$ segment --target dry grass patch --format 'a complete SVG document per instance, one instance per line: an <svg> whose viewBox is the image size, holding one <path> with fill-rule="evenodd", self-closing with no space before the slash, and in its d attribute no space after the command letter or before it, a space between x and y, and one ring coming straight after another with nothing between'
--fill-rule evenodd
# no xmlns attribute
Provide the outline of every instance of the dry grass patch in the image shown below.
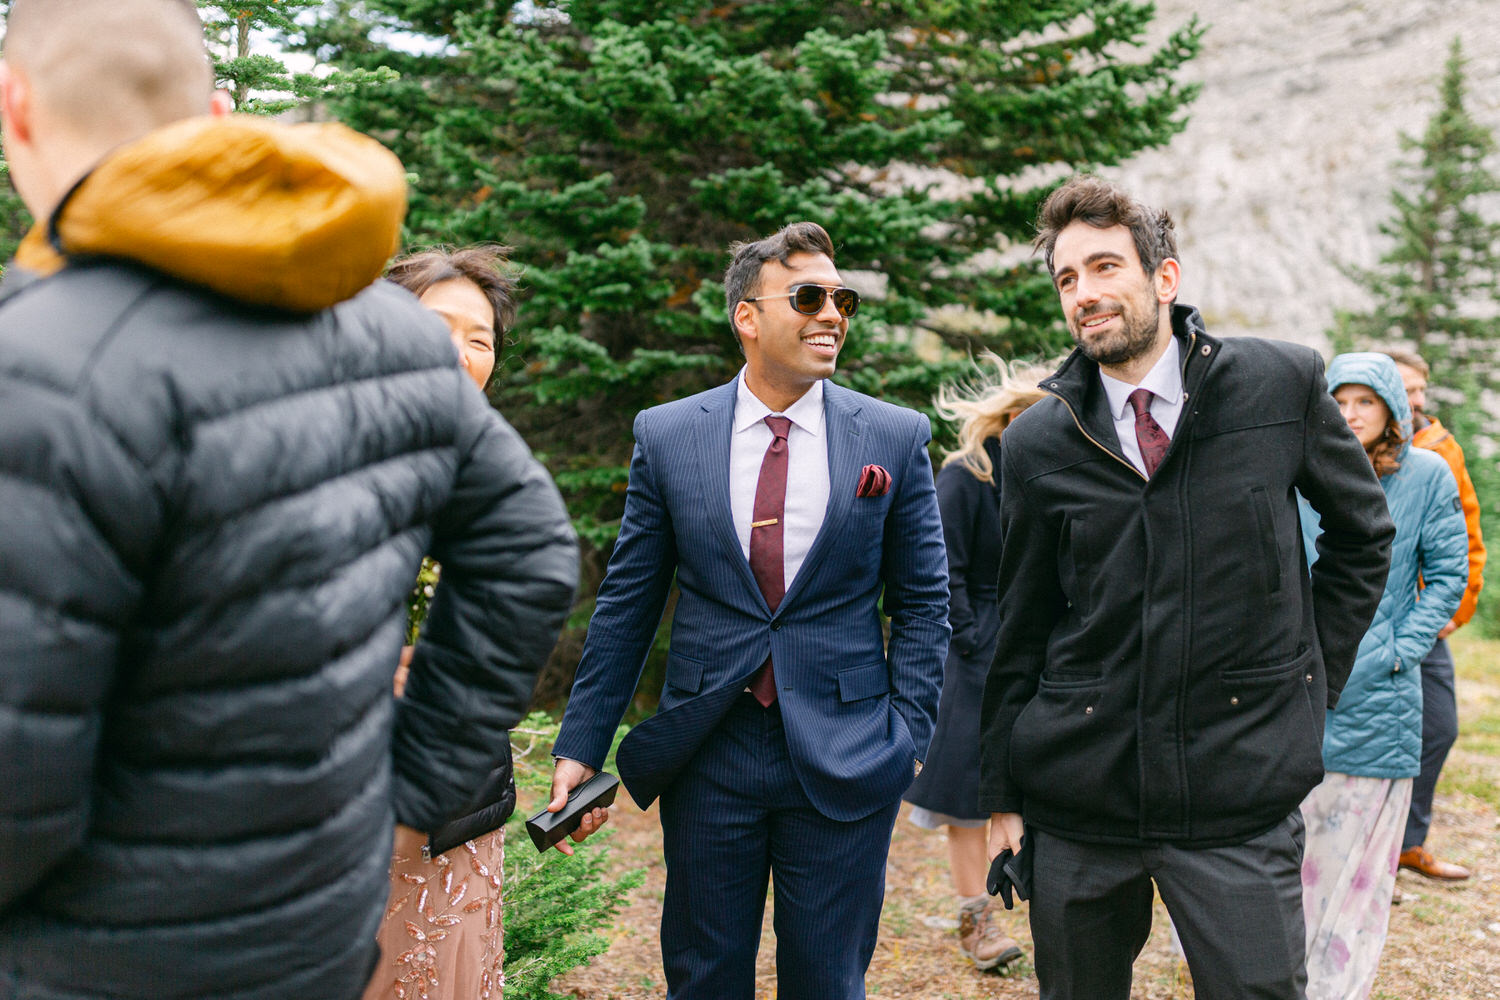
<svg viewBox="0 0 1500 1000"><path fill-rule="evenodd" d="M1402 871L1397 883L1404 899L1393 911L1390 934L1372 997L1378 1000L1500 1000L1500 642L1469 639L1461 631L1453 643L1458 664L1461 735L1440 783L1429 845L1438 855L1469 865L1477 874L1467 883L1445 886ZM957 953L943 837L909 825L902 812L893 839L881 935L866 984L871 998L937 1000L1038 997L1037 983L1030 963L1024 958L1001 975L972 971ZM609 952L553 984L557 990L584 1000L660 1000L665 997L657 938L664 878L655 810L643 814L627 802L613 811L619 834L613 844L617 868L647 867L647 880L621 917ZM1188 1000L1193 994L1189 977L1171 942L1164 911L1159 902L1152 935L1136 966L1132 1000ZM758 968L758 998L775 999L774 946L768 907ZM1002 927L1031 953L1031 940L1023 909L1001 914Z"/></svg>

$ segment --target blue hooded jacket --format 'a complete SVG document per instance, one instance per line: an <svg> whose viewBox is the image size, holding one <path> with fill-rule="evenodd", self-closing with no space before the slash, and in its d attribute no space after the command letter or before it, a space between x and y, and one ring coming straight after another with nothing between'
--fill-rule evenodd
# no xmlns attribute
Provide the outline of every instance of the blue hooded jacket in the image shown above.
<svg viewBox="0 0 1500 1000"><path fill-rule="evenodd" d="M1400 469L1380 479L1396 529L1387 583L1372 624L1359 644L1355 666L1335 709L1328 710L1324 740L1324 764L1328 771L1378 778L1412 778L1419 773L1422 736L1422 695L1419 664L1457 608L1467 581L1467 533L1456 483L1445 461L1434 452L1411 448L1412 417L1400 375L1390 357L1375 353L1352 353L1335 356L1326 373L1330 393L1347 384L1367 385L1376 391L1401 426ZM1300 504L1305 549L1310 565L1317 557L1314 541L1319 532L1317 515L1304 500ZM1418 599L1418 576L1424 584Z"/></svg>

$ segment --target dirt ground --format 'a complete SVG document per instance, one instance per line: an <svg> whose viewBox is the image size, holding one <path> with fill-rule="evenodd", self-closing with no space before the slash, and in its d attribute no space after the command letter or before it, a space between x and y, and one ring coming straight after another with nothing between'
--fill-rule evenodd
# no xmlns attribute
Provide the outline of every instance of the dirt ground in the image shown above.
<svg viewBox="0 0 1500 1000"><path fill-rule="evenodd" d="M1461 735L1440 783L1429 847L1439 856L1461 862L1477 872L1465 883L1444 886L1403 870L1396 884L1402 900L1393 909L1391 928L1374 991L1374 1000L1500 1000L1500 643L1458 639L1454 645L1459 662ZM880 938L866 982L871 997L932 999L1037 998L1037 981L1027 958L1012 964L1004 974L975 972L957 953L943 836L911 826L902 813L893 838ZM611 845L615 866L647 868L647 879L617 923L609 951L554 983L557 991L585 1000L642 1000L666 997L657 945L663 882L656 811L642 813L629 803L614 808L611 823L617 831ZM1132 1000L1185 1000L1194 996L1186 968L1174 950L1160 902L1152 936L1136 965ZM758 999L775 1000L776 990L769 906L758 967ZM1030 952L1030 935L1023 908L1001 916L1002 926Z"/></svg>

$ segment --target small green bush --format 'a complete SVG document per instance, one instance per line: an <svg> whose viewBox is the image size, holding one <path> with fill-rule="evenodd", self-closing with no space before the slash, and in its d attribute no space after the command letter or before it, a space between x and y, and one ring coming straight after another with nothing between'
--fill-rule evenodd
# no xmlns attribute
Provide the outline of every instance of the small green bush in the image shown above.
<svg viewBox="0 0 1500 1000"><path fill-rule="evenodd" d="M546 712L533 712L512 731L512 747L518 806L507 824L503 900L504 946L504 1000L570 1000L566 996L551 992L549 985L556 978L608 949L608 940L600 933L624 905L626 894L644 881L644 871L637 869L611 879L608 870L609 853L606 846L614 832L606 830L575 846L572 858L554 850L536 853L525 829L525 817L548 800L553 765L550 752L560 725ZM415 643L439 580L441 567L431 559L424 559L417 581L408 598L408 643ZM604 767L613 771L614 753L629 727L620 726Z"/></svg>
<svg viewBox="0 0 1500 1000"><path fill-rule="evenodd" d="M627 893L644 882L643 870L626 871L620 878L610 878L608 844L612 831L592 835L585 843L575 844L572 858L553 850L536 853L523 826L528 807L518 806L507 827L506 867L504 884L505 1000L569 1000L549 990L552 980L607 950L609 941L600 933L624 905ZM551 748L559 726L547 713L535 712L522 722L512 734L518 801L531 803L530 812L548 799L552 770ZM615 747L628 729L622 726L616 733ZM605 769L612 769L613 748Z"/></svg>

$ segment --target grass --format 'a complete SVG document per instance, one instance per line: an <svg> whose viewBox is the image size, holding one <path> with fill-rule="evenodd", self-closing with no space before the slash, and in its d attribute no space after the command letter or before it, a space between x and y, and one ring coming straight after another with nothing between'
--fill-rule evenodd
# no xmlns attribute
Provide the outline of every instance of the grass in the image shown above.
<svg viewBox="0 0 1500 1000"><path fill-rule="evenodd" d="M1460 681L1471 681L1493 685L1496 689L1490 698L1494 708L1500 711L1500 640L1482 638L1468 635L1465 629L1453 634L1449 641L1455 657L1457 673Z"/></svg>
<svg viewBox="0 0 1500 1000"><path fill-rule="evenodd" d="M1477 799L1500 811L1500 784L1495 779L1494 759L1500 756L1500 641L1469 637L1461 630L1452 639L1460 698L1460 736L1445 768L1438 790L1440 794L1457 794Z"/></svg>
<svg viewBox="0 0 1500 1000"><path fill-rule="evenodd" d="M1477 875L1466 883L1440 884L1403 871L1397 880L1405 902L1393 908L1390 930L1372 997L1394 1000L1500 1000L1500 933L1488 929L1500 922L1500 664L1500 641L1481 639L1461 630L1452 641L1458 672L1460 735L1439 786L1430 845L1437 854L1473 867ZM977 973L959 958L953 933L930 919L952 915L942 836L917 829L903 818L897 821L888 875L889 888L880 937L866 984L870 996L891 1000L961 997L967 1000L1029 1000L1038 994L1024 909L1000 914L1001 928L1020 941L1027 954L1002 975ZM648 868L648 886L635 891L615 930L611 950L553 985L579 1000L661 1000L664 996L657 937L661 905L660 831L654 811L644 815L627 805L616 809L610 824L618 826L616 865ZM1164 911L1158 902L1155 925L1144 953L1136 963L1132 1000L1190 1000L1194 994L1184 965L1171 946ZM758 968L758 1000L775 997L774 944L768 917Z"/></svg>

